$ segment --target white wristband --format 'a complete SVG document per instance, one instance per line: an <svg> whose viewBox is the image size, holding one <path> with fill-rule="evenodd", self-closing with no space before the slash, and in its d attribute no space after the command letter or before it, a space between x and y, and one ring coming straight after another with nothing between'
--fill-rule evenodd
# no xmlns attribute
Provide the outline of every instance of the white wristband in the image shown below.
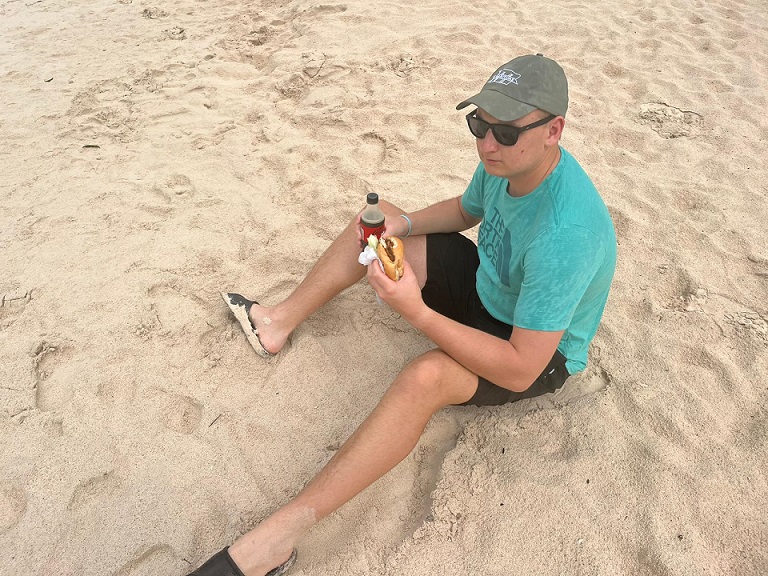
<svg viewBox="0 0 768 576"><path fill-rule="evenodd" d="M407 215L403 214L399 215L404 218L408 224L408 230L404 237L405 238L409 237L412 231L412 223L410 219Z"/></svg>

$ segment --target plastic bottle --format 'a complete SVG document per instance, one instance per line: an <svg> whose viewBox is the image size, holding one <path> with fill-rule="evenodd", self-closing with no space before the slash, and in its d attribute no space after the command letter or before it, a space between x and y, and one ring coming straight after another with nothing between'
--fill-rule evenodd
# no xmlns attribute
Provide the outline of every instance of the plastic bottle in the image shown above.
<svg viewBox="0 0 768 576"><path fill-rule="evenodd" d="M385 216L379 207L378 202L379 201L378 194L373 192L367 194L367 205L361 216L361 225L364 241L371 235L375 235L378 238L380 238L385 229Z"/></svg>

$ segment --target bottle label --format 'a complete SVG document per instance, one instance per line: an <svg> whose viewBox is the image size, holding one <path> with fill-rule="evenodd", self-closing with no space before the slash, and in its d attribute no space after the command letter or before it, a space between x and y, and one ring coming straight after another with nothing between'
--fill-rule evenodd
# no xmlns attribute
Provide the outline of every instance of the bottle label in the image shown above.
<svg viewBox="0 0 768 576"><path fill-rule="evenodd" d="M368 225L364 222L361 222L361 226L363 233L363 238L365 242L371 234L380 239L382 234L385 230L385 226L383 221L379 224Z"/></svg>

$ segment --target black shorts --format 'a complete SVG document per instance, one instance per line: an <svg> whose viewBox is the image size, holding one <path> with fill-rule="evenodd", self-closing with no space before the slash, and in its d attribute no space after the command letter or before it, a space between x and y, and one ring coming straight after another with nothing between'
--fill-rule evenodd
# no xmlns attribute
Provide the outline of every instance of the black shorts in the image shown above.
<svg viewBox="0 0 768 576"><path fill-rule="evenodd" d="M492 317L481 303L476 288L476 273L479 263L477 248L473 242L460 233L427 235L427 280L422 292L423 299L430 308L454 320L506 340L510 338L513 327ZM561 387L569 376L565 366L566 358L557 350L546 368L526 391L514 392L496 385L480 376L477 391L465 405L499 405L556 391Z"/></svg>

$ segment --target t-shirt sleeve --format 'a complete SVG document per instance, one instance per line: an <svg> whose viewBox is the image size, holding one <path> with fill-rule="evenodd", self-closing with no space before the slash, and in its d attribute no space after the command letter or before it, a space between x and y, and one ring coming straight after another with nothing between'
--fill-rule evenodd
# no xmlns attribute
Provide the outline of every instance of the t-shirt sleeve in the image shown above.
<svg viewBox="0 0 768 576"><path fill-rule="evenodd" d="M547 331L559 331L567 328L579 303L605 257L605 250L598 236L582 226L564 226L542 232L530 245L525 253L523 263L523 281L515 309L513 324L525 329Z"/></svg>
<svg viewBox="0 0 768 576"><path fill-rule="evenodd" d="M479 163L467 188L462 197L462 206L467 213L477 218L482 218L484 215L483 203L484 199L484 179L486 174L484 169L482 163Z"/></svg>

